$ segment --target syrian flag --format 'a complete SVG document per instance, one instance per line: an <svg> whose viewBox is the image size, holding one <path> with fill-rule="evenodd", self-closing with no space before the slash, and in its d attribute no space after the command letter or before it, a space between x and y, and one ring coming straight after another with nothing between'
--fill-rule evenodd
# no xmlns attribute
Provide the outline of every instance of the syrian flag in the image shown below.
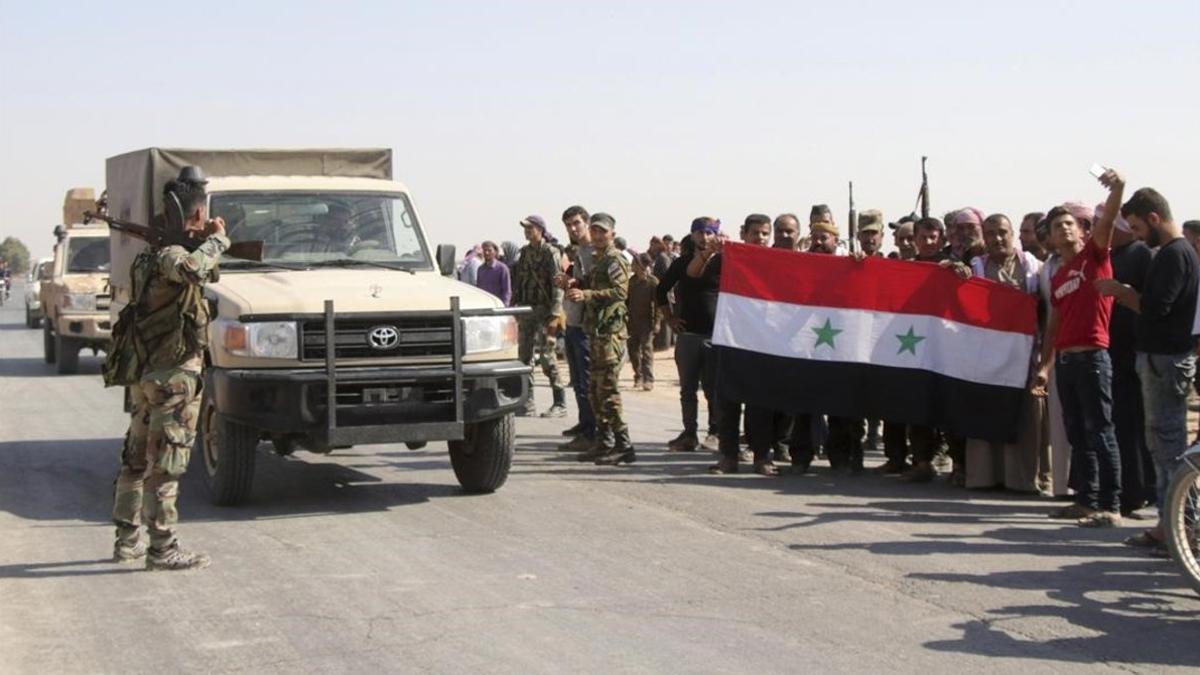
<svg viewBox="0 0 1200 675"><path fill-rule="evenodd" d="M723 398L792 413L817 413L927 425L972 438L1005 441L1015 437L1022 395L1027 386L1036 326L1036 302L1032 296L982 279L960 280L952 271L933 264L870 258L860 262L848 257L793 252L739 244L727 244L722 255L721 284L713 337L718 349L717 391Z"/></svg>

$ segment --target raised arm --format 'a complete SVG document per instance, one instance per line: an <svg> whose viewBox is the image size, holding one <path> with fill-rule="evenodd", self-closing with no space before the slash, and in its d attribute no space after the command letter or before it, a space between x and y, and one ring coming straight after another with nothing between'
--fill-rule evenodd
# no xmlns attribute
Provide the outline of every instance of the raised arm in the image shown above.
<svg viewBox="0 0 1200 675"><path fill-rule="evenodd" d="M1102 216L1093 226L1091 236L1096 246L1102 249L1110 248L1113 229L1116 217L1119 215L1123 197L1124 179L1114 169L1107 169L1098 179L1109 191Z"/></svg>

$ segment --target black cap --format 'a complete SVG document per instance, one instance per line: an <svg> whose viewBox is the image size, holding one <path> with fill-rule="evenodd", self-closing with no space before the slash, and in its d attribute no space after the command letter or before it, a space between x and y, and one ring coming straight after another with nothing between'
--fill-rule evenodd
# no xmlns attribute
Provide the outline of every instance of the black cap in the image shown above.
<svg viewBox="0 0 1200 675"><path fill-rule="evenodd" d="M200 167L192 165L189 165L182 168L178 177L179 182L202 186L206 185L208 181Z"/></svg>

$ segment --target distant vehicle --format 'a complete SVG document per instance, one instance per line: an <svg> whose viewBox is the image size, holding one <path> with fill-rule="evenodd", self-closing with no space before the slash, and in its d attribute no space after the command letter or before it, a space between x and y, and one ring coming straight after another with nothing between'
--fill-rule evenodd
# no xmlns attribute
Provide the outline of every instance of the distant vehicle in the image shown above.
<svg viewBox="0 0 1200 675"><path fill-rule="evenodd" d="M249 496L259 442L269 440L278 454L289 455L298 447L320 454L354 445L403 442L416 449L431 441L448 441L451 464L460 484L469 492L493 492L507 480L515 444L514 414L527 401L526 368L517 358L517 315L523 308L505 308L497 298L475 287L447 278L454 270L454 247L431 250L406 186L392 180L391 150L181 150L150 148L107 159L108 216L149 225L162 213L161 187L185 165L198 165L208 177L209 215L224 218L231 241L263 241L262 261L223 258L219 278L205 285L213 322L209 325L206 376L195 454L201 458L210 499L216 504L237 505ZM114 229L112 233L112 318L130 299L129 267L145 242Z"/></svg>
<svg viewBox="0 0 1200 675"><path fill-rule="evenodd" d="M44 358L46 363L55 364L58 374L78 373L79 351L90 348L94 354L107 349L111 339L109 276L110 267L109 228L104 224L83 224L83 211L94 207L95 197L92 188L75 188L68 191L64 204L64 224L56 227L54 233L57 239L50 275L44 274L39 294L44 316L43 335Z"/></svg>
<svg viewBox="0 0 1200 675"><path fill-rule="evenodd" d="M44 317L40 296L42 281L50 277L53 267L53 258L43 258L36 261L31 267L26 277L24 290L25 308L25 323L28 328L36 328L40 327Z"/></svg>

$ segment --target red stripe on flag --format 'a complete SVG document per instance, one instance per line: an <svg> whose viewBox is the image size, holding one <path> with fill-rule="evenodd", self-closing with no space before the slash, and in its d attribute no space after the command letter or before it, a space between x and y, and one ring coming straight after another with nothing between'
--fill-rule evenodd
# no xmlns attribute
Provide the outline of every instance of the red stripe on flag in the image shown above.
<svg viewBox="0 0 1200 675"><path fill-rule="evenodd" d="M1036 299L1028 294L981 279L960 280L951 270L940 268L936 264L873 258L858 262L851 257L793 252L770 248L730 243L725 246L722 256L721 292L793 304L926 315L1000 331L1034 334L1037 326Z"/></svg>

